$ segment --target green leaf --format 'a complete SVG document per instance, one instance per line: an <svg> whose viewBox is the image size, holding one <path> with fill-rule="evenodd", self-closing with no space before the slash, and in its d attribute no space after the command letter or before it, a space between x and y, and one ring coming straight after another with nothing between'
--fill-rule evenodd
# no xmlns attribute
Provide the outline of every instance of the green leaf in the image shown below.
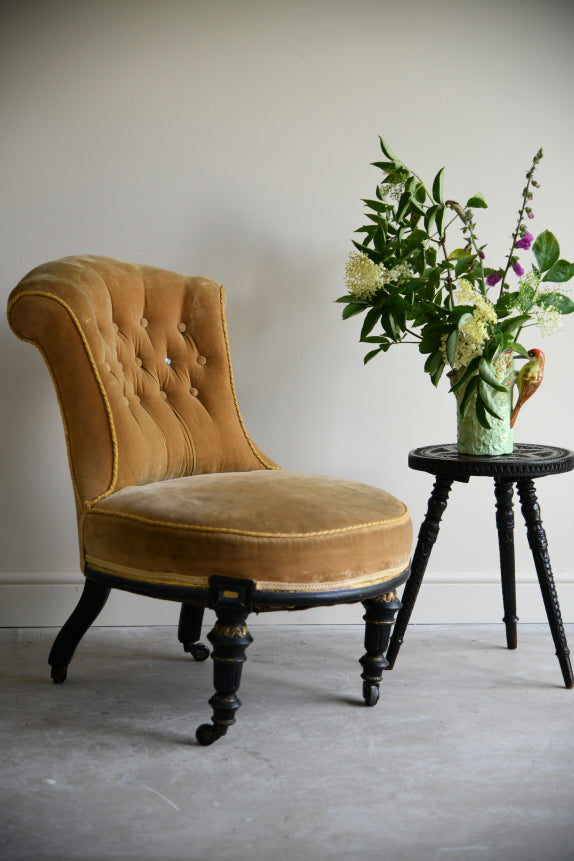
<svg viewBox="0 0 574 861"><path fill-rule="evenodd" d="M347 319L353 316L363 312L365 309L365 305L361 304L354 303L350 303L343 309L342 316L343 319Z"/></svg>
<svg viewBox="0 0 574 861"><path fill-rule="evenodd" d="M538 298L537 305L557 311L562 314L571 314L574 310L574 302L569 297L559 293L554 292L548 293Z"/></svg>
<svg viewBox="0 0 574 861"><path fill-rule="evenodd" d="M397 221L401 221L404 217L407 212L408 212L411 200L411 196L409 192L405 191L401 196L397 208L396 212L395 217Z"/></svg>
<svg viewBox="0 0 574 861"><path fill-rule="evenodd" d="M504 332L511 332L513 333L517 331L527 322L530 320L530 316L527 314L516 316L505 320L501 323L499 325L500 330Z"/></svg>
<svg viewBox="0 0 574 861"><path fill-rule="evenodd" d="M463 273L467 273L467 271L474 258L473 254L468 254L464 257L461 257L457 262L455 268L455 275L458 279Z"/></svg>
<svg viewBox="0 0 574 861"><path fill-rule="evenodd" d="M424 370L432 376L438 369L443 362L443 360L440 349L428 356L424 366Z"/></svg>
<svg viewBox="0 0 574 861"><path fill-rule="evenodd" d="M558 261L560 250L558 242L556 238L550 231L546 230L537 237L532 247L539 268L541 272L545 272L550 269Z"/></svg>
<svg viewBox="0 0 574 861"><path fill-rule="evenodd" d="M476 413L479 423L486 429L491 429L491 424L488 418L484 403L481 398L477 395L476 406Z"/></svg>
<svg viewBox="0 0 574 861"><path fill-rule="evenodd" d="M455 393L469 378L469 377L475 373L478 367L479 357L475 357L468 365L466 369L460 378L456 383L452 385L450 391Z"/></svg>
<svg viewBox="0 0 574 861"><path fill-rule="evenodd" d="M385 156L393 162L401 164L400 160L389 145L384 141L382 137L379 137L380 145L381 150Z"/></svg>
<svg viewBox="0 0 574 861"><path fill-rule="evenodd" d="M445 206L438 206L437 210L435 214L435 223L438 234L442 237L444 234L444 225L446 218L447 212Z"/></svg>
<svg viewBox="0 0 574 861"><path fill-rule="evenodd" d="M458 336L458 330L454 329L450 334L447 339L446 346L446 350L447 358L452 368L455 361L457 344Z"/></svg>
<svg viewBox="0 0 574 861"><path fill-rule="evenodd" d="M466 385L465 391L460 404L460 415L464 418L470 405L472 395L477 389L480 377L476 376L473 376Z"/></svg>
<svg viewBox="0 0 574 861"><path fill-rule="evenodd" d="M493 390L481 378L478 388L478 395L485 409L494 417L500 420L502 418L497 411L498 404Z"/></svg>
<svg viewBox="0 0 574 861"><path fill-rule="evenodd" d="M443 190L444 186L444 172L445 168L442 167L434 178L432 188L432 196L436 203L440 204L444 204L444 194Z"/></svg>
<svg viewBox="0 0 574 861"><path fill-rule="evenodd" d="M473 318L473 314L471 313L466 312L461 315L458 321L458 328L459 330L468 322Z"/></svg>
<svg viewBox="0 0 574 861"><path fill-rule="evenodd" d="M432 230L435 223L436 215L439 208L438 204L435 204L428 208L425 215L424 220L425 228L429 234Z"/></svg>
<svg viewBox="0 0 574 861"><path fill-rule="evenodd" d="M466 204L466 207L479 208L488 208L487 204L482 193L478 193L469 198Z"/></svg>
<svg viewBox="0 0 574 861"><path fill-rule="evenodd" d="M530 357L527 350L520 344L516 342L512 341L506 344L506 349L511 350L515 353L517 353L525 358L529 359Z"/></svg>
<svg viewBox="0 0 574 861"><path fill-rule="evenodd" d="M431 375L431 380L434 386L437 387L444 370L445 366L444 360L440 364Z"/></svg>
<svg viewBox="0 0 574 861"><path fill-rule="evenodd" d="M382 350L383 349L380 348L373 350L366 354L363 359L363 363L366 365L372 359L382 351Z"/></svg>
<svg viewBox="0 0 574 861"><path fill-rule="evenodd" d="M494 306L497 316L505 316L509 314L511 310L518 306L520 298L520 293L517 291L505 292L497 301Z"/></svg>
<svg viewBox="0 0 574 861"><path fill-rule="evenodd" d="M360 336L360 340L363 341L365 338L372 330L380 318L381 313L379 308L371 308L367 313L363 324Z"/></svg>
<svg viewBox="0 0 574 861"><path fill-rule="evenodd" d="M481 379L494 389L500 392L507 392L506 387L501 384L493 367L490 363L489 364L483 356L479 362L478 368Z"/></svg>
<svg viewBox="0 0 574 861"><path fill-rule="evenodd" d="M570 280L574 275L574 263L571 263L565 260L558 260L550 269L546 274L542 280L555 283L562 283Z"/></svg>

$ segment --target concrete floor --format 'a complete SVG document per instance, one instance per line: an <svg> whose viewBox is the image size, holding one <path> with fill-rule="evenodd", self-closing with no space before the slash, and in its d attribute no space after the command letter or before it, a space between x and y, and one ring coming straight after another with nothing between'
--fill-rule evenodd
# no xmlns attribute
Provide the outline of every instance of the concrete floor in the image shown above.
<svg viewBox="0 0 574 861"><path fill-rule="evenodd" d="M0 630L2 758L0 778L0 853L1 859L181 859L203 861L291 861L356 858L383 861L570 861L574 858L574 691L565 690L547 626L521 625L517 652L506 651L502 626L411 626L395 669L386 676L379 705L372 710L361 705L358 657L362 652L361 626L272 626L256 628L244 670L238 722L223 739L204 749L195 743L194 728L210 716L211 662L196 665L180 651L175 628L92 628L80 647L64 686L51 685L46 661L54 630Z"/></svg>

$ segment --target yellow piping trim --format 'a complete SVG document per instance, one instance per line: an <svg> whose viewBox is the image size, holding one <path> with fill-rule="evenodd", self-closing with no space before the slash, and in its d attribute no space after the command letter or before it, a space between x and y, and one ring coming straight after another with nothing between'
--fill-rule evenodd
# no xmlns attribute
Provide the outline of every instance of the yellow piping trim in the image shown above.
<svg viewBox="0 0 574 861"><path fill-rule="evenodd" d="M292 592L307 593L337 591L388 582L396 576L406 570L407 566L401 565L388 570L335 581L322 581L305 583L289 582L266 581L260 580L255 582L255 591L280 592ZM87 556L86 560L92 567L104 573L114 574L133 580L150 584L198 587L205 587L209 585L210 575L199 577L171 572L146 572L126 566L103 561L91 556ZM238 577L237 579L251 579Z"/></svg>
<svg viewBox="0 0 574 861"><path fill-rule="evenodd" d="M233 376L230 350L230 346L226 321L224 304L225 288L220 284L220 310L228 363L229 378L234 402L237 416L245 438L252 452L258 461L267 469L279 470L282 468L266 461L258 451L256 446L249 434L244 423L240 412Z"/></svg>
<svg viewBox="0 0 574 861"><path fill-rule="evenodd" d="M14 332L21 340L32 344L38 348L46 363L53 381L63 421L71 477L77 502L82 507L91 507L112 492L116 482L118 469L117 442L111 408L93 356L78 319L68 304L63 300L47 291L30 291L20 292L8 305L8 318L10 326ZM16 302L25 297L39 297L51 300L62 306L68 313L77 331L85 350L103 400L108 421L112 443L112 474L110 483L107 490L91 500L83 500L79 492L72 460L68 425L58 383L52 367L44 350L38 342L32 339L23 337L14 327L10 318L10 313Z"/></svg>
<svg viewBox="0 0 574 861"><path fill-rule="evenodd" d="M405 512L399 517L378 521L370 522L328 530L300 533L284 533L262 532L229 528L225 527L201 526L193 524L154 520L128 513L103 510L91 510L90 517L99 516L106 516L129 520L151 526L157 526L195 532L228 534L246 537L284 539L297 539L312 538L346 533L363 529L389 525L403 521L409 517L409 512L405 505Z"/></svg>

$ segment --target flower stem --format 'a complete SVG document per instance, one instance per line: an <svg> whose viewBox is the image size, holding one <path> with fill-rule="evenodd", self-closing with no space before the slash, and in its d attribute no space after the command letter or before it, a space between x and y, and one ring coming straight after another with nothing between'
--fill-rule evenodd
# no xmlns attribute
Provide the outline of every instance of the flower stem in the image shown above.
<svg viewBox="0 0 574 861"><path fill-rule="evenodd" d="M508 254L506 266L503 273L499 295L499 299L502 296L506 285L505 280L511 265L512 256L517 242L519 233L524 217L531 185L535 168L538 162L542 157L542 149L540 149L533 159L532 165L527 174L527 184L523 191L523 198L522 205L520 210L516 227L512 237L512 242L510 250Z"/></svg>

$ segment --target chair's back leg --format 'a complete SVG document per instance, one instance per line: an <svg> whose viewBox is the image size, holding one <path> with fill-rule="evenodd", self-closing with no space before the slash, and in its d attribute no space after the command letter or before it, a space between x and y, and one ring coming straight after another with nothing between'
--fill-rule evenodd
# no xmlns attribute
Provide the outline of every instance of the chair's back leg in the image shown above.
<svg viewBox="0 0 574 861"><path fill-rule="evenodd" d="M98 616L105 605L111 590L109 586L90 580L86 579L82 594L76 607L56 638L49 655L48 661L51 667L51 676L55 684L65 682L67 674L67 668L81 639Z"/></svg>
<svg viewBox="0 0 574 861"><path fill-rule="evenodd" d="M179 619L178 634L178 640L183 646L185 652L191 654L196 661L202 661L209 657L209 651L206 646L198 642L200 638L204 612L204 607L187 604L183 603L181 607Z"/></svg>

